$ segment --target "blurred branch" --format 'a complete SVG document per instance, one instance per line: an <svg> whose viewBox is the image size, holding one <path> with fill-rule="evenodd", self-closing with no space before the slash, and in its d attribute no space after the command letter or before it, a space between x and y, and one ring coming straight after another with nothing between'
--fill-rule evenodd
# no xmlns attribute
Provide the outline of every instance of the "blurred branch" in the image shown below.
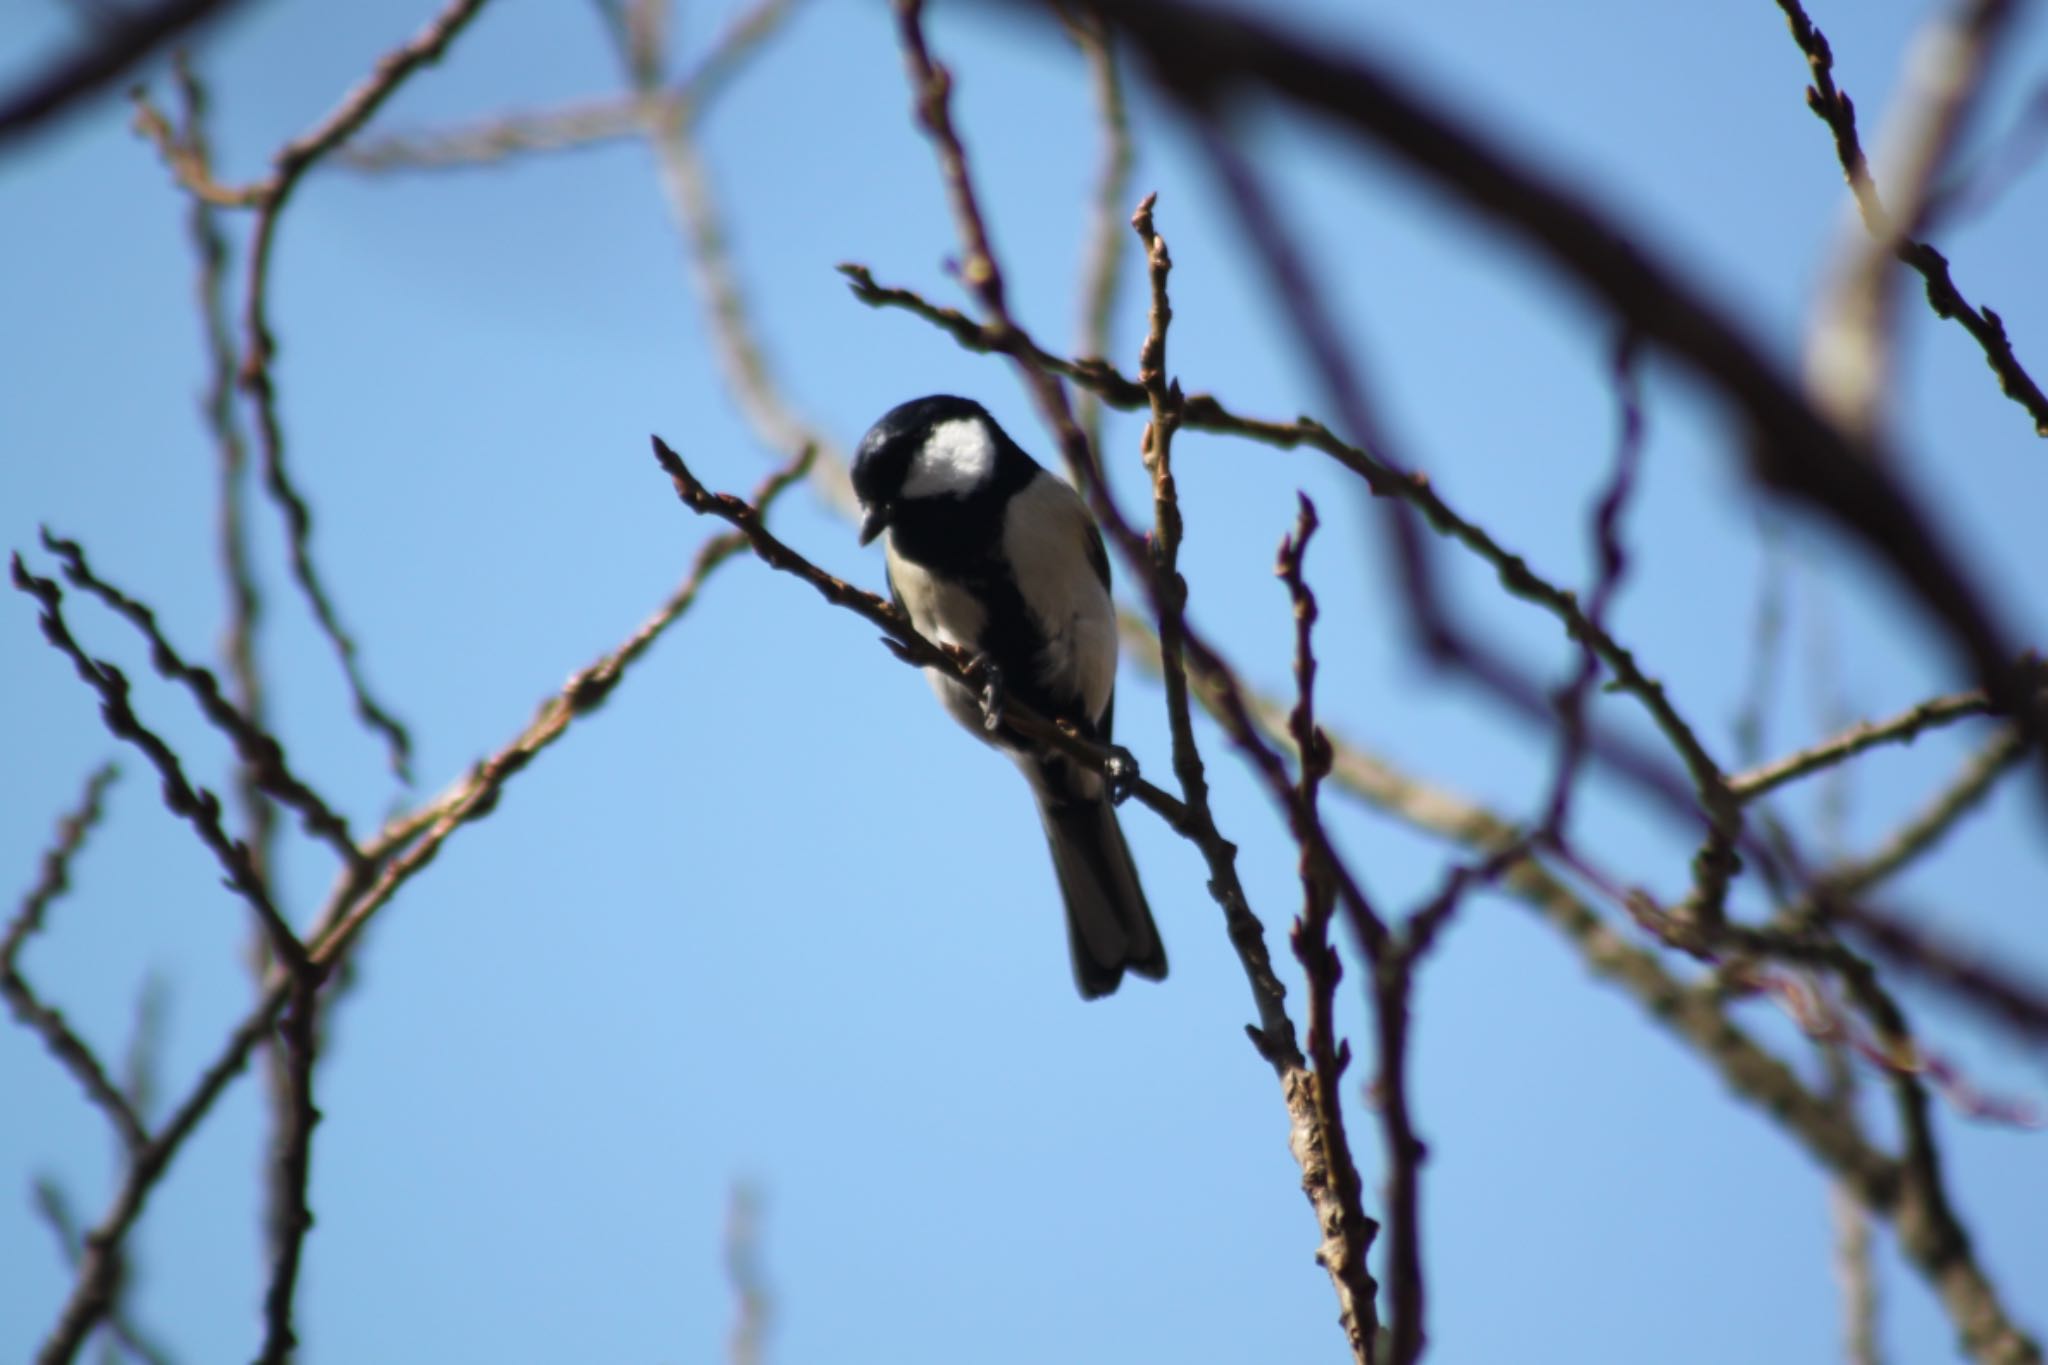
<svg viewBox="0 0 2048 1365"><path fill-rule="evenodd" d="M365 172L435 170L492 165L524 154L574 150L641 137L645 126L641 98L635 95L599 97L543 109L515 111L470 125L393 134L354 141L340 149L337 159L354 171ZM663 106L683 104L687 97L677 90L663 94Z"/></svg>
<svg viewBox="0 0 2048 1365"><path fill-rule="evenodd" d="M49 908L69 889L71 865L102 816L104 794L120 772L110 761L92 772L75 807L59 821L53 842L42 854L39 876L0 935L0 988L17 1020L37 1034L46 1048L78 1082L90 1100L107 1117L125 1149L132 1152L148 1141L143 1116L110 1078L98 1055L69 1025L60 1012L42 1002L20 970L18 956L29 938L41 930Z"/></svg>
<svg viewBox="0 0 2048 1365"><path fill-rule="evenodd" d="M66 1266L76 1268L86 1253L86 1244L68 1199L61 1187L48 1177L39 1177L32 1188L37 1213L51 1230ZM169 1351L137 1325L122 1305L116 1304L108 1314L105 1325L112 1342L125 1355L146 1365L173 1365L174 1358ZM128 1280L124 1268L118 1288L125 1289Z"/></svg>
<svg viewBox="0 0 2048 1365"><path fill-rule="evenodd" d="M705 106L777 29L797 0L764 0L742 14L723 34L710 53L686 78L664 88L657 81L648 89L569 102L546 108L514 111L466 125L398 133L351 141L339 150L339 160L362 173L445 169L493 164L525 154L574 150L647 136L650 121L694 127ZM622 57L636 45L659 39L659 33L632 36L622 49ZM620 22L616 6L604 6L608 24ZM648 68L658 76L658 59Z"/></svg>
<svg viewBox="0 0 2048 1365"><path fill-rule="evenodd" d="M1870 241L1863 268L1866 274L1891 255L1922 275L1930 308L1941 318L1953 319L1977 341L2003 392L2031 416L2037 435L2048 437L2048 399L2016 357L2000 316L1992 309L1972 306L1954 284L1947 259L1931 245L1914 237L1930 212L1938 206L1931 181L1939 164L1923 164L1920 184L1909 184L1905 224L1898 226L1881 201L1860 145L1853 101L1833 80L1833 53L1824 34L1812 23L1799 0L1777 0L1814 79L1807 89L1807 105L1831 132L1840 164L1854 196ZM1980 33L1987 10L1994 25L2003 21L2004 4L1973 4L1975 19L1964 31ZM1930 122L1930 133L1938 136L1943 131ZM1928 152L1939 150L1930 137Z"/></svg>
<svg viewBox="0 0 2048 1365"><path fill-rule="evenodd" d="M1878 1300L1869 1213L1839 1181L1829 1182L1829 1204L1836 1235L1835 1273L1842 1296L1845 1353L1848 1365L1883 1365L1878 1343ZM1850 1119L1855 1115L1856 1075L1838 1040L1822 1044L1820 1050L1828 1075L1828 1098Z"/></svg>
<svg viewBox="0 0 2048 1365"><path fill-rule="evenodd" d="M2025 744L2017 730L2006 729L1978 752L1928 806L1899 827L1872 852L1856 861L1828 869L1821 878L1823 884L1842 894L1853 894L1875 886L1937 844L1961 818L1981 802L2000 775L2014 767L2025 754Z"/></svg>
<svg viewBox="0 0 2048 1365"><path fill-rule="evenodd" d="M1613 222L1505 152L1489 135L1397 76L1391 67L1323 40L1308 40L1244 15L1163 0L1099 0L1105 16L1146 54L1159 81L1205 126L1235 100L1254 93L1326 118L1383 151L1540 252L1557 270L1724 395L1747 420L1753 474L1780 496L1804 503L1849 531L1922 607L1965 659L2000 709L2037 739L2048 721L2012 676L2017 647L1970 572L1872 444L1846 434L1820 414L1779 371L1737 322L1680 272L1625 235ZM2048 787L2048 756L2039 771Z"/></svg>
<svg viewBox="0 0 2048 1365"><path fill-rule="evenodd" d="M1938 990L1954 1003L1993 1017L1997 1022L2030 1040L2037 1047L2048 1043L2048 982L2031 981L2009 964L1996 965L1984 954L1967 950L1924 928L1857 898L1823 902L1830 917L1900 972Z"/></svg>
<svg viewBox="0 0 2048 1365"><path fill-rule="evenodd" d="M1991 707L1988 698L1979 690L1933 697L1888 720L1859 722L1834 737L1773 762L1729 777L1729 789L1738 801L1748 802L1792 781L1840 763L1867 750L1888 743L1911 743L1921 732L1966 717L1986 714Z"/></svg>
<svg viewBox="0 0 2048 1365"><path fill-rule="evenodd" d="M285 462L283 432L273 368L277 342L269 322L270 267L281 215L306 173L360 129L412 73L436 62L482 7L486 0L454 0L419 33L380 58L373 70L318 125L280 148L267 178L241 186L224 186L213 180L201 145L180 139L144 95L136 94L136 129L155 144L187 191L209 204L255 209L244 302L245 345L238 380L254 406L266 489L286 521L293 575L342 666L357 716L384 740L391 768L401 780L409 780L410 739L404 727L368 689L353 636L345 629L311 554L312 514Z"/></svg>
<svg viewBox="0 0 2048 1365"><path fill-rule="evenodd" d="M1758 523L1762 551L1751 638L1750 668L1742 702L1732 724L1736 760L1747 766L1762 761L1771 707L1783 663L1786 583L1789 571L1781 544L1781 533L1777 520L1760 516Z"/></svg>
<svg viewBox="0 0 2048 1365"><path fill-rule="evenodd" d="M120 6L71 52L42 66L13 88L0 94L0 148L75 104L115 82L217 11L234 9L235 0L160 0L152 5L130 4Z"/></svg>
<svg viewBox="0 0 2048 1365"><path fill-rule="evenodd" d="M2048 83L2041 83L2036 88L2012 126L1970 168L1957 172L1951 181L1937 190L1929 207L1929 218L1952 224L1959 219L1986 212L1995 201L2037 163L2048 142Z"/></svg>
<svg viewBox="0 0 2048 1365"><path fill-rule="evenodd" d="M1830 285L1824 290L1809 353L1809 373L1817 394L1848 426L1872 430L1889 371L1897 315L1889 265L1896 258L1920 272L1934 313L1957 321L1977 340L2004 392L2033 417L2038 434L2048 437L2048 402L2016 359L1996 312L1974 309L1954 287L1946 258L1919 238L1930 223L1938 182L1976 98L1990 54L2015 7L2010 0L1972 0L1930 17L1908 55L1906 84L1884 138L1894 179L1892 210L1886 212L1859 144L1853 101L1834 84L1831 48L1797 0L1777 0L1813 75L1806 103L1833 133L1839 162L1855 196L1865 233L1861 241L1843 243Z"/></svg>
<svg viewBox="0 0 2048 1365"><path fill-rule="evenodd" d="M756 0L719 37L693 77L671 92L658 84L665 56L648 26L624 27L612 16L613 39L631 81L637 127L654 151L667 204L686 245L694 289L704 312L706 328L728 388L758 441L787 457L807 448L815 451L811 474L821 496L843 513L854 507L845 455L831 438L799 412L769 359L740 280L723 214L694 135L705 102L776 34L795 6L794 0Z"/></svg>
<svg viewBox="0 0 2048 1365"><path fill-rule="evenodd" d="M737 1305L727 1358L731 1365L763 1365L765 1340L773 1323L773 1300L761 1262L760 1239L760 1199L755 1189L744 1183L735 1183L729 1194L724 1243L725 1268Z"/></svg>
<svg viewBox="0 0 2048 1365"><path fill-rule="evenodd" d="M1107 30L1087 0L1081 0L1071 9L1061 12L1065 26L1087 62L1101 142L1094 192L1089 202L1078 289L1077 355L1100 357L1108 354L1125 249L1123 206L1128 202L1134 155L1120 68ZM1092 391L1084 390L1076 403L1076 419L1093 449L1102 449L1101 401Z"/></svg>
<svg viewBox="0 0 2048 1365"><path fill-rule="evenodd" d="M1584 611L1589 633L1579 638L1580 666L1557 696L1561 738L1560 753L1536 839L1556 844L1568 838L1570 805L1585 754L1586 708L1599 673L1600 657L1590 637L1607 634L1607 615L1630 562L1621 540L1621 521L1637 485L1645 431L1636 349L1632 335L1622 334L1613 351L1613 377L1617 397L1618 421L1612 472L1589 517L1596 576Z"/></svg>

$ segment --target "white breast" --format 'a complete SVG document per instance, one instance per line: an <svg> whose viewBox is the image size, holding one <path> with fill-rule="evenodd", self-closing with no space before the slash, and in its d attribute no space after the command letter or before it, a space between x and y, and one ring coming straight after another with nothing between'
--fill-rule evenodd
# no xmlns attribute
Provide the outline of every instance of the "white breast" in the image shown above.
<svg viewBox="0 0 2048 1365"><path fill-rule="evenodd" d="M1117 648L1114 614L1110 596L1095 572L1089 551L1094 522L1080 496L1065 483L1043 472L1009 502L1003 530L1003 548L1019 585L1029 585L1023 597L1047 640L1041 675L1055 690L1078 692L1090 717L1099 720L1108 706L1114 684Z"/></svg>
<svg viewBox="0 0 2048 1365"><path fill-rule="evenodd" d="M976 650L987 615L980 601L968 592L896 553L891 535L885 547L890 579L913 625L921 635L935 643L957 646L971 651ZM923 671L937 698L958 723L979 735L983 733L982 719L977 701L939 670L928 668Z"/></svg>

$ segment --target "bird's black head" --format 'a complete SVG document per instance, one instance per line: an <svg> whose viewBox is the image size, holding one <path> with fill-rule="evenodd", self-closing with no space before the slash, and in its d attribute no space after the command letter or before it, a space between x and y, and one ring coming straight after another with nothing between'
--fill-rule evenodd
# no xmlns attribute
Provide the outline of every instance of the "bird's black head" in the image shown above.
<svg viewBox="0 0 2048 1365"><path fill-rule="evenodd" d="M972 400L948 395L933 395L906 402L890 410L872 426L857 446L851 478L864 512L859 540L866 545L893 522L904 505L939 499L964 500L996 491L998 484L1036 469L1035 463L1005 435L983 407Z"/></svg>

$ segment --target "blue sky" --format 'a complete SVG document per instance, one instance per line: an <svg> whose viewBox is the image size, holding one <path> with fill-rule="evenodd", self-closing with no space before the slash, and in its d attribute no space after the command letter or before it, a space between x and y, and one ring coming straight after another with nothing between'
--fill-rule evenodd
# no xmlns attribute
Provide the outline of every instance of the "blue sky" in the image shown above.
<svg viewBox="0 0 2048 1365"><path fill-rule="evenodd" d="M718 1244L731 1183L760 1186L779 1361L1338 1360L1343 1350L1271 1075L1242 1039L1249 1003L1194 851L1134 807L1124 821L1173 958L1173 978L1085 1008L1072 994L1050 867L1021 782L951 725L865 626L753 562L735 562L621 688L410 885L371 931L323 1069L302 1319L307 1359L713 1360L733 1311ZM275 722L293 757L366 830L511 738L542 699L659 604L704 536L646 454L658 431L715 487L751 488L769 463L725 392L647 150L630 142L480 171L310 178L282 226L273 300L290 461L316 508L315 548L379 692L413 725L419 790L395 790L285 576L276 518L258 517ZM1838 1351L1826 1188L1811 1162L1515 903L1489 894L1465 907L1420 982L1414 1064L1436 1361L1813 1361ZM1803 108L1804 66L1774 5L1372 4L1300 6L1299 18L1384 54L1679 260L1790 364L1847 202L1824 129ZM9 249L0 260L0 532L45 572L36 526L75 536L196 655L221 631L200 352L181 200L110 102L0 160ZM1389 427L1453 502L1560 581L1587 581L1586 516L1613 442L1605 322L1510 243L1318 128L1260 116L1244 132L1311 249ZM791 400L843 444L900 399L945 390L980 397L1029 449L1051 451L1014 376L913 321L856 305L831 267L848 259L951 303L952 231L881 6L814 0L727 90L700 129L746 285ZM1551 747L1409 649L1371 510L1320 458L1185 434L1178 444L1194 616L1261 686L1285 686L1290 620L1270 559L1301 487L1325 513L1309 571L1322 599L1325 716L1369 749L1516 816L1541 800ZM129 754L107 820L27 969L93 1043L118 1056L144 978L169 987L164 1089L178 1096L246 1006L245 912ZM1708 394L1652 361L1646 458L1615 627L1728 757L1766 556L1727 422ZM1056 32L1012 10L942 3L933 18L1021 321L1064 347L1095 143L1082 64ZM2048 448L1996 389L1974 345L1909 300L1894 412L1905 467L2028 640L2048 642ZM1154 189L1175 261L1174 371L1255 415L1330 414L1186 132L1138 87L1136 193ZM258 1338L260 1093L243 1080L156 1194L138 1241L138 1315L190 1361L248 1356ZM1830 729L1826 704L1879 716L1966 681L1855 550L1804 518L1773 516L1791 622L1767 749L1790 749ZM225 172L246 179L427 16L413 0L248 7L203 48ZM19 1359L47 1328L67 1279L28 1202L31 1175L54 1174L90 1214L111 1191L112 1143L67 1076L18 1028L0 1039L0 1359ZM0 613L0 869L25 888L53 820L114 741L13 594ZM618 75L590 6L500 0L377 124L415 129L614 90ZM1901 882L1900 898L2006 963L2048 965L2042 799L2012 781L1975 825ZM1938 1116L1954 1194L2010 1304L2036 1332L2048 1326L2048 1137ZM1965 293L2000 310L2037 377L2048 368L2047 171L1937 236ZM1219 814L1276 952L1296 906L1293 852L1271 810L1210 733ZM1987 731L1966 725L1856 766L1841 841L1866 848L1936 788ZM1619 874L1676 898L1692 836L1598 780L1579 804L1577 838ZM1872 142L1922 7L1886 1L1816 9ZM1333 797L1336 833L1380 904L1412 906L1442 875L1441 847ZM135 677L139 707L218 788L228 756L117 623L79 603L73 628ZM1446 551L1446 584L1480 630L1554 678L1572 659L1552 620L1500 596L1484 567ZM2042 1100L2048 1069L1912 991L1927 1039L1989 1089ZM1953 1359L1946 1319L1880 1236L1885 1338L1894 1359ZM881 564L821 502L798 494L776 513L780 533L832 570L879 587ZM2048 28L2016 31L1972 147L1993 141L2048 72ZM1171 770L1159 691L1125 669L1118 737L1162 783ZM55 5L0 16L1 75L64 28ZM303 840L284 855L286 900L310 914L334 868ZM1130 509L1143 491L1135 421L1112 420L1104 456ZM1814 1073L1812 1050L1770 1005L1738 1016ZM1372 1212L1383 1166L1362 1104L1352 1120ZM1134 287L1119 302L1116 352L1133 369L1143 307ZM683 51L702 52L728 8L685 7ZM1627 698L1599 698L1601 716L1640 730ZM1811 828L1818 783L1783 802Z"/></svg>

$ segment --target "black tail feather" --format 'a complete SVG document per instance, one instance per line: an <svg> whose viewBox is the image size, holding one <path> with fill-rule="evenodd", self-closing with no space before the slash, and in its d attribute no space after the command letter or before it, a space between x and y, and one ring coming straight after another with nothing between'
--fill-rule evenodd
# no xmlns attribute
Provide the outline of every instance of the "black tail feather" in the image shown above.
<svg viewBox="0 0 2048 1365"><path fill-rule="evenodd" d="M1112 803L1102 799L1049 799L1041 794L1040 809L1065 905L1076 985L1085 1000L1115 992L1126 970L1157 981L1167 975L1167 958Z"/></svg>

